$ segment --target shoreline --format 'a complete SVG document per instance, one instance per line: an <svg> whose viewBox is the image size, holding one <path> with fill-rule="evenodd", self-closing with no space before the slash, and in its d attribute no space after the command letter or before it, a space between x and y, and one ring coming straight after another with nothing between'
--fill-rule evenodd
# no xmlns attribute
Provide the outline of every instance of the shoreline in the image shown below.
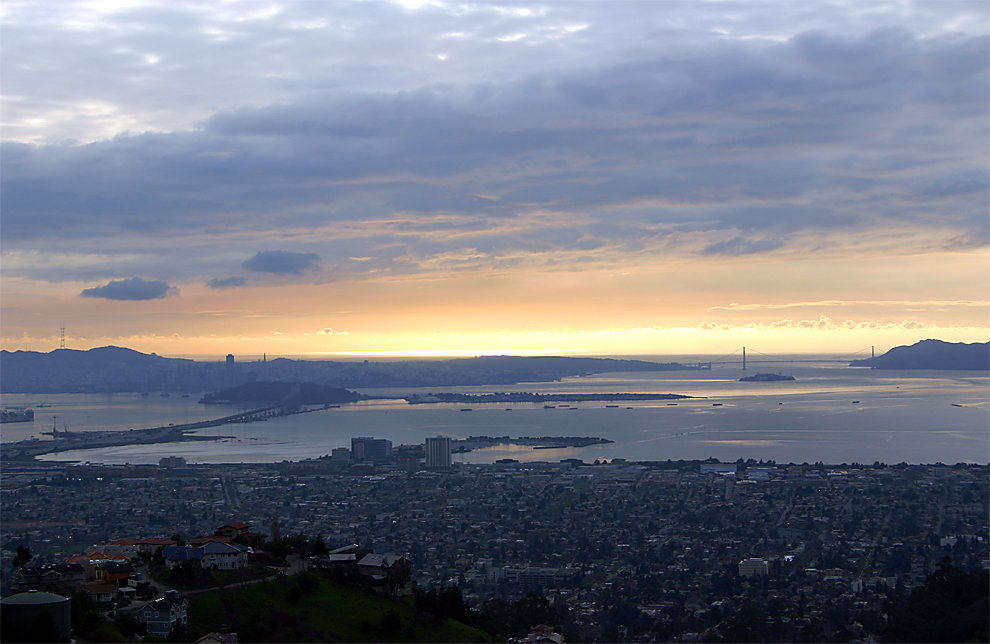
<svg viewBox="0 0 990 644"><path fill-rule="evenodd" d="M760 461L751 458L721 461L715 458L703 459L635 460L621 457L615 457L610 460L601 460L598 464L580 459L566 459L535 461L520 461L513 459L488 463L473 463L453 462L450 470L439 472L422 469L414 473L403 471L393 464L386 466L394 469L383 469L382 474L393 475L439 474L455 472L460 468L495 468L516 467L529 469L544 467L557 468L563 465L580 465L592 467L629 466L648 468L678 468L705 465L735 466L745 468L803 468L837 470L876 470L927 467L941 467L951 469L975 467L990 468L990 461L945 463L937 461L933 462L864 463L854 462L831 463L827 462L794 462ZM74 461L33 461L6 463L4 468L10 471L54 470L72 467L101 468L111 471L146 471L150 468L166 473L176 471L156 464L142 464L138 463L114 464ZM329 461L316 458L296 460L285 460L273 462L259 461L209 463L188 463L179 469L184 471L217 468L227 469L301 467L326 465ZM346 468L337 468L327 472L343 475L366 476L364 472L351 472Z"/></svg>

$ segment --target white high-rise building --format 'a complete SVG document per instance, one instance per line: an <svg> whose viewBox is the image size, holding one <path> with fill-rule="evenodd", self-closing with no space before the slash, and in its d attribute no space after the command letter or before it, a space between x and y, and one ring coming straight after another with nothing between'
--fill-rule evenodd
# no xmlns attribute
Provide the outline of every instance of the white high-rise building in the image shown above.
<svg viewBox="0 0 990 644"><path fill-rule="evenodd" d="M425 465L426 469L438 470L451 468L451 439L448 437L437 437L428 437L425 441Z"/></svg>

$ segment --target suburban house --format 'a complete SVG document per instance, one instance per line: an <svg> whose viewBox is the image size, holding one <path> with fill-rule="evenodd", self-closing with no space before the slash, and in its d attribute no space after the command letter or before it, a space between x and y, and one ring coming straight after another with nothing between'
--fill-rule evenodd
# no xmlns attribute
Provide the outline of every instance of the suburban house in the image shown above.
<svg viewBox="0 0 990 644"><path fill-rule="evenodd" d="M122 538L110 543L102 543L90 546L89 552L93 553L100 552L109 555L119 555L127 557L129 559L136 557L140 551L138 547L138 540L131 538Z"/></svg>
<svg viewBox="0 0 990 644"><path fill-rule="evenodd" d="M250 531L251 525L244 522L234 522L220 526L215 530L214 535L220 537L226 537L231 541L241 543L252 547L259 548L263 545L268 536Z"/></svg>
<svg viewBox="0 0 990 644"><path fill-rule="evenodd" d="M387 586L390 591L407 583L411 576L411 562L403 556L391 554L378 554L372 553L364 556L357 563L357 568L360 575L373 583Z"/></svg>
<svg viewBox="0 0 990 644"><path fill-rule="evenodd" d="M51 564L19 567L14 570L12 582L13 589L19 592L34 590L66 594L70 592L84 582L86 578L85 569L79 563L68 563L64 564Z"/></svg>
<svg viewBox="0 0 990 644"><path fill-rule="evenodd" d="M129 579L133 572L133 568L130 563L124 563L114 562L101 565L97 570L97 578L104 583L113 583L117 585L124 585L117 582Z"/></svg>
<svg viewBox="0 0 990 644"><path fill-rule="evenodd" d="M522 640L523 644L564 644L565 640L564 636L555 632L554 627L543 624L531 626L531 631L526 638Z"/></svg>
<svg viewBox="0 0 990 644"><path fill-rule="evenodd" d="M148 603L139 610L137 614L138 620L145 625L148 633L164 637L168 637L174 628L183 627L187 624L187 602L185 598L180 596L177 590L169 590L162 596Z"/></svg>
<svg viewBox="0 0 990 644"><path fill-rule="evenodd" d="M91 581L99 577L98 569L108 564L115 563L126 564L130 561L129 557L122 555L114 555L101 552L91 552L89 553L76 555L67 559L67 563L76 563L82 566L85 571L86 580Z"/></svg>
<svg viewBox="0 0 990 644"><path fill-rule="evenodd" d="M98 605L105 605L109 604L115 600L117 588L116 584L106 583L90 583L80 586Z"/></svg>
<svg viewBox="0 0 990 644"><path fill-rule="evenodd" d="M235 543L209 542L199 546L168 546L163 549L162 555L167 567L171 569L186 561L197 561L202 568L211 569L229 570L243 568L248 565L248 555L251 548Z"/></svg>
<svg viewBox="0 0 990 644"><path fill-rule="evenodd" d="M215 530L215 535L230 538L232 539L247 534L250 530L250 524L243 522L233 522L221 526Z"/></svg>
<svg viewBox="0 0 990 644"><path fill-rule="evenodd" d="M154 554L157 548L172 545L176 545L176 541L169 538L156 538L146 538L137 540L137 545L139 552L150 554Z"/></svg>
<svg viewBox="0 0 990 644"><path fill-rule="evenodd" d="M122 555L128 557L129 559L137 556L141 553L152 555L158 547L176 544L175 540L168 538L159 538L161 537L138 539L126 537L109 543L98 544L90 547L90 552L100 552L109 555Z"/></svg>

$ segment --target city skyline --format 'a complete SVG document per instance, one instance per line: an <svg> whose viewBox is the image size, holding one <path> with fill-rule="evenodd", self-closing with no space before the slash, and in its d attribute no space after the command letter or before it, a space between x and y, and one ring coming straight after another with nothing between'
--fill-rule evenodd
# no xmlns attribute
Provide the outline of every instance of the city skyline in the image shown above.
<svg viewBox="0 0 990 644"><path fill-rule="evenodd" d="M854 8L839 2L471 3L441 1L188 4L122 2L4 3L2 10L2 334L3 348L46 351L59 347L63 327L68 348L118 345L165 355L224 355L723 354L747 344L767 353L853 352L872 345L884 349L929 338L970 343L990 339L990 254L988 250L988 30L990 11L985 2L876 2Z"/></svg>

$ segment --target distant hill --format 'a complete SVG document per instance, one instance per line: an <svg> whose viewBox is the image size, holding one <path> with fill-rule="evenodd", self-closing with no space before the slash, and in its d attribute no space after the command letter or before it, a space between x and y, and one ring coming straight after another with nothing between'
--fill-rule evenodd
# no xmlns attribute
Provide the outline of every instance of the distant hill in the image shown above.
<svg viewBox="0 0 990 644"><path fill-rule="evenodd" d="M369 397L346 389L308 383L268 382L252 382L219 391L205 394L199 402L204 404L233 403L251 404L276 403L291 399L292 403L298 405L317 405L347 403L368 399Z"/></svg>
<svg viewBox="0 0 990 644"><path fill-rule="evenodd" d="M46 353L27 351L0 351L0 393L63 393L141 392L162 393L215 391L251 382L305 382L340 388L445 386L499 384L552 381L567 377L619 371L661 371L699 368L675 363L660 363L637 360L591 358L492 356L462 359L390 361L386 362L301 360L280 359L246 362L204 362L145 354L126 348L108 346L85 351L61 349Z"/></svg>
<svg viewBox="0 0 990 644"><path fill-rule="evenodd" d="M5 393L156 391L167 382L163 374L195 364L192 360L167 358L114 346L108 346L87 350L59 349L46 353L30 351L0 351L0 391Z"/></svg>
<svg viewBox="0 0 990 644"><path fill-rule="evenodd" d="M928 339L909 346L898 346L875 358L875 368L884 369L971 370L990 371L990 343L951 343L933 339ZM853 360L849 366L860 367L871 367L873 363L872 359Z"/></svg>

